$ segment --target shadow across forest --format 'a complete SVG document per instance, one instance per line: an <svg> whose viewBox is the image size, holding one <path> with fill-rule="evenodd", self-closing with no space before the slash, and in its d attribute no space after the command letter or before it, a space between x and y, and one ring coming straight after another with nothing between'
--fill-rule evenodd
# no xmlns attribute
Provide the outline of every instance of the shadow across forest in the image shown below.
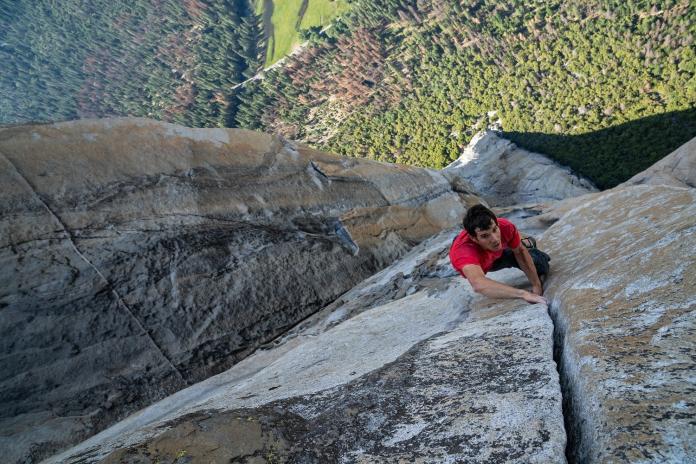
<svg viewBox="0 0 696 464"><path fill-rule="evenodd" d="M533 132L502 132L502 136L512 141L522 148L544 154L590 179L602 190L611 188L644 170L696 136L696 107L687 110L670 112L647 117L585 134L571 135L552 134Z"/></svg>

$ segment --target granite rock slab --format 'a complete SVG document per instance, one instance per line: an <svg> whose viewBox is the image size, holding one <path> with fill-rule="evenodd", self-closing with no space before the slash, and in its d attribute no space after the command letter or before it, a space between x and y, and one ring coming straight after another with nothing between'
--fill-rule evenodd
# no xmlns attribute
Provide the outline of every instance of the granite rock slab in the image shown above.
<svg viewBox="0 0 696 464"><path fill-rule="evenodd" d="M689 188L641 185L620 188L598 194L569 210L548 229L540 243L552 255L552 271L547 288L562 350L560 363L569 426L569 440L573 458L580 462L606 462L675 463L696 462L696 296L696 190Z"/></svg>
<svg viewBox="0 0 696 464"><path fill-rule="evenodd" d="M260 350L227 371L166 398L48 462L174 462L182 452L194 462L394 462L565 462L565 439L558 375L553 357L553 326L546 307L517 301L486 300L474 294L469 284L451 269L446 255L454 230L421 243L399 261L355 287L331 308L317 313L270 346ZM512 285L524 285L525 277L517 270L498 271L497 278Z"/></svg>

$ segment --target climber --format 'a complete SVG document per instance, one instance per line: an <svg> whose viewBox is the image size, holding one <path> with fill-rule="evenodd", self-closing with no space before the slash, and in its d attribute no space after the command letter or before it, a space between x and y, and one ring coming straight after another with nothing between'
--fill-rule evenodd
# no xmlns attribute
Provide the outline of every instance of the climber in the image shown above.
<svg viewBox="0 0 696 464"><path fill-rule="evenodd" d="M514 224L503 218L496 218L495 214L483 205L478 204L469 209L463 221L464 230L454 239L449 252L450 260L454 268L468 280L476 292L492 298L520 298L530 303L548 303L543 296L542 277L548 274L550 258L547 254L537 249L535 239L527 238L522 240ZM490 271L494 271L509 267L517 267L525 273L532 286L531 291L515 288L488 278L484 275Z"/></svg>

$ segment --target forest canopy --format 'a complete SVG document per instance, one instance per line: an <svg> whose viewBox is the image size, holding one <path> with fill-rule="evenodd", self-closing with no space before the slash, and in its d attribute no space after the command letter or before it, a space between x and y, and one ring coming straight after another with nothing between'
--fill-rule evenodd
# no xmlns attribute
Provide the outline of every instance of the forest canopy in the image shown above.
<svg viewBox="0 0 696 464"><path fill-rule="evenodd" d="M197 127L228 126L234 124L236 105L232 97L234 85L256 74L263 62L264 45L261 18L253 13L245 0L174 0L117 2L102 0L86 2L79 0L0 0L0 59L4 63L0 79L0 123L67 120L79 118L113 116L142 116Z"/></svg>
<svg viewBox="0 0 696 464"><path fill-rule="evenodd" d="M632 0L585 0L526 2L519 0L356 0L327 27L302 30L308 45L256 79L243 82L260 70L268 49L261 16L242 0L169 0L115 4L99 0L89 3L67 0L58 8L49 0L11 2L3 0L0 51L5 66L0 81L0 123L126 115L144 116L199 127L241 127L274 132L338 154L437 168L452 162L476 132L494 123L514 142L548 155L592 179L601 188L610 187L641 171L696 135L696 56L694 42L696 11L687 0L638 1Z"/></svg>

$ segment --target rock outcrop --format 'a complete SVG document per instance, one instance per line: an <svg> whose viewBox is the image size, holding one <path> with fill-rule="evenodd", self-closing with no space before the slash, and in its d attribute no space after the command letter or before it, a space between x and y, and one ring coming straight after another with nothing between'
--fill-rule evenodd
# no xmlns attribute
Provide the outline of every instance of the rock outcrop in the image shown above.
<svg viewBox="0 0 696 464"><path fill-rule="evenodd" d="M544 234L542 243L553 256L553 270L545 292L552 298L551 312L556 320L557 334L562 350L561 360L572 455L579 462L696 462L696 410L694 373L696 369L696 253L696 190L661 186L633 186L599 194L570 210Z"/></svg>
<svg viewBox="0 0 696 464"><path fill-rule="evenodd" d="M693 138L666 157L659 161L649 168L626 181L623 185L649 184L654 185L667 185L681 187L696 187L696 138Z"/></svg>
<svg viewBox="0 0 696 464"><path fill-rule="evenodd" d="M448 180L434 171L338 157L302 147L277 137L241 130L193 129L141 119L110 119L0 129L0 211L0 296L2 353L0 387L0 442L6 462L31 461L82 439L143 406L227 368L406 252L414 244L460 221L468 197L452 191Z"/></svg>
<svg viewBox="0 0 696 464"><path fill-rule="evenodd" d="M487 130L476 134L459 158L442 171L445 175L450 176L458 182L463 179L470 185L471 189L493 206L504 206L560 200L581 195L597 190L590 181L571 173L570 169L559 165L543 155L526 151L518 147L513 143L496 135L493 131Z"/></svg>
<svg viewBox="0 0 696 464"><path fill-rule="evenodd" d="M545 306L520 302L487 300L473 294L470 286L451 267L446 253L455 231L448 231L420 244L394 265L373 276L275 342L274 347L260 351L221 374L182 391L142 411L49 462L169 462L183 452L195 462L350 462L564 462L565 437L557 372L553 357L553 328ZM514 285L521 285L525 278L516 270L497 273L497 278Z"/></svg>

